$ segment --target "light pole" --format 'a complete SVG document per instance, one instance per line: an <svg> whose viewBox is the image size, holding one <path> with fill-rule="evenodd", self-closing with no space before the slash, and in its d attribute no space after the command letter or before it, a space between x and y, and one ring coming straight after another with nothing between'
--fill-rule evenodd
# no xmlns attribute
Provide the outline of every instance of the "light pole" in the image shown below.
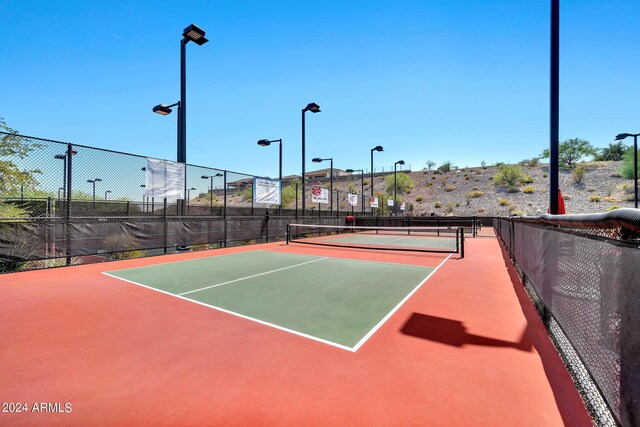
<svg viewBox="0 0 640 427"><path fill-rule="evenodd" d="M321 112L319 104L314 103L309 103L306 107L302 109L302 215L305 215L306 200L305 181L306 181L305 176L305 112L310 111L313 113Z"/></svg>
<svg viewBox="0 0 640 427"><path fill-rule="evenodd" d="M141 184L140 186L141 188L145 188L145 190L143 190L143 203L142 208L143 206L143 212L146 212L145 197L146 199L146 186L145 184Z"/></svg>
<svg viewBox="0 0 640 427"><path fill-rule="evenodd" d="M107 197L109 193L113 193L112 192L111 190L106 190L105 193L104 200L107 201Z"/></svg>
<svg viewBox="0 0 640 427"><path fill-rule="evenodd" d="M95 207L96 196L95 193L96 182L99 182L103 180L99 178L96 178L92 180L87 180L88 183L92 183L93 189L93 206Z"/></svg>
<svg viewBox="0 0 640 427"><path fill-rule="evenodd" d="M333 213L333 158L314 158L313 157L312 162L317 163L321 163L321 162L329 160L330 162L330 208L331 216Z"/></svg>
<svg viewBox="0 0 640 427"><path fill-rule="evenodd" d="M363 216L365 212L364 187L364 170L362 169L346 169L346 172L350 173L357 172L361 172L361 195L362 211Z"/></svg>
<svg viewBox="0 0 640 427"><path fill-rule="evenodd" d="M398 164L403 165L405 164L404 160L400 160L394 163L394 213L396 217L397 215L397 166Z"/></svg>
<svg viewBox="0 0 640 427"><path fill-rule="evenodd" d="M382 146L377 146L371 149L371 197L375 196L374 195L374 172L373 155L374 151L382 152L384 150Z"/></svg>
<svg viewBox="0 0 640 427"><path fill-rule="evenodd" d="M200 177L203 179L210 179L210 187L209 191L210 199L210 213L214 212L213 211L213 179L216 177L224 176L220 173L216 173L215 175L208 175L210 176L204 175Z"/></svg>
<svg viewBox="0 0 640 427"><path fill-rule="evenodd" d="M634 155L633 159L634 169L634 208L638 209L638 161L637 154L638 150L637 145L637 138L640 134L635 134L623 133L617 135L615 139L621 141L628 137L634 137Z"/></svg>
<svg viewBox="0 0 640 427"><path fill-rule="evenodd" d="M190 191L195 190L197 189L194 187L190 187L192 188L187 189L187 205L188 205L190 198Z"/></svg>
<svg viewBox="0 0 640 427"><path fill-rule="evenodd" d="M158 105L153 108L153 112L163 115L167 115L171 113L170 107L174 106L178 106L177 143L177 162L186 163L186 45L190 40L199 45L203 45L209 41L204 37L206 32L194 24L192 24L185 28L182 35L183 37L180 42L180 101L170 105L162 104ZM186 178L183 189L186 190Z"/></svg>
<svg viewBox="0 0 640 427"><path fill-rule="evenodd" d="M272 143L277 142L279 142L279 169L280 193L280 200L281 198L280 208L282 208L282 139L272 140L264 139L260 139L262 140L257 141L257 145L265 147L268 146Z"/></svg>
<svg viewBox="0 0 640 427"><path fill-rule="evenodd" d="M62 189L62 194L64 194L64 188L60 187L59 189L58 187L58 199L62 199L61 195L61 191Z"/></svg>
<svg viewBox="0 0 640 427"><path fill-rule="evenodd" d="M63 198L66 198L67 178L67 154L59 154L54 156L54 159L63 160ZM77 150L71 150L71 154L73 155L77 154Z"/></svg>

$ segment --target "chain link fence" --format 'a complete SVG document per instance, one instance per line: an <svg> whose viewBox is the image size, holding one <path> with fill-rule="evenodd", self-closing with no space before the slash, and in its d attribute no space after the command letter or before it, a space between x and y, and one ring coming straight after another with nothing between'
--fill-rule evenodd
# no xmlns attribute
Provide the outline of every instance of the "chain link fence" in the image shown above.
<svg viewBox="0 0 640 427"><path fill-rule="evenodd" d="M636 274L640 269L640 218L633 208L607 214L547 216L540 219L529 217L508 219L496 217L494 225L528 292L566 364L597 425L613 426L618 425L631 426L640 425L640 341L637 332L640 327L640 291Z"/></svg>

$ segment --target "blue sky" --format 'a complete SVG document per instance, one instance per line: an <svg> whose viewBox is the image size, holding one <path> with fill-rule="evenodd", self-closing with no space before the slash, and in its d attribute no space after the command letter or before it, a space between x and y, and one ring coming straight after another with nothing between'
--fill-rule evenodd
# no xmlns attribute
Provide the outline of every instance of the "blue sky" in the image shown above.
<svg viewBox="0 0 640 427"><path fill-rule="evenodd" d="M462 167L522 160L539 154L549 144L549 2L541 0L467 1L201 1L179 2L123 1L61 1L0 0L0 31L2 64L0 71L1 116L14 128L29 135L176 160L176 114L165 117L151 113L154 104L175 102L179 97L179 42L183 28L193 22L207 31L208 45L187 45L187 159L190 163L267 176L277 176L277 146L266 148L255 145L258 138L284 139L284 174L301 173L300 108L317 101L324 111L307 117L307 171L317 168L311 157L334 157L335 168L369 168L369 148L382 144L386 151L376 154L376 165L389 167L402 158L417 171L430 159L439 164L447 159ZM619 132L640 132L640 27L630 18L640 16L640 1L565 1L561 1L561 140L579 136L602 148Z"/></svg>

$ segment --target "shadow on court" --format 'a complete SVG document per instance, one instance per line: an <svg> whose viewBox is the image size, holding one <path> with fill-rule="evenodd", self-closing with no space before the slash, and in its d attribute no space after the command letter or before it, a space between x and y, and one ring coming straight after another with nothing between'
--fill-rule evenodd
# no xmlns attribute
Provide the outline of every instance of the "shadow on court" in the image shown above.
<svg viewBox="0 0 640 427"><path fill-rule="evenodd" d="M418 313L413 313L409 319L401 329L402 333L419 338L457 347L462 347L465 345L472 345L515 348L522 351L531 352L534 347L524 332L519 342L513 342L496 339L468 333L464 324L460 321Z"/></svg>

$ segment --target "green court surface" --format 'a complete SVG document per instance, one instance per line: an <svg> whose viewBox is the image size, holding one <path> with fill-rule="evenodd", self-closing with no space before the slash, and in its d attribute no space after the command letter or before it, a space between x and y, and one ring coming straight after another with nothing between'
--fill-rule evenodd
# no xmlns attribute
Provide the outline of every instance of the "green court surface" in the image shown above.
<svg viewBox="0 0 640 427"><path fill-rule="evenodd" d="M418 266L264 251L254 251L113 271L105 274L187 299L301 335L355 351L370 333L413 291L427 278L434 268Z"/></svg>

